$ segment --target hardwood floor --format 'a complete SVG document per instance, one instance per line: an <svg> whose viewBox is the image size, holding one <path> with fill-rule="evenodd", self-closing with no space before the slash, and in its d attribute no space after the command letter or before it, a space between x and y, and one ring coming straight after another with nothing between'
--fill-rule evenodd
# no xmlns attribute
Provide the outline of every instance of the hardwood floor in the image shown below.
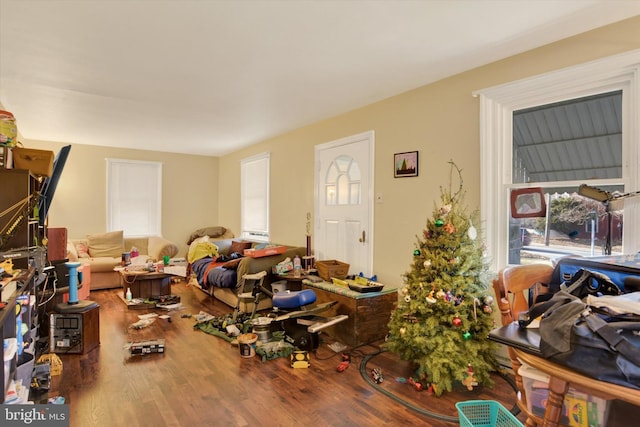
<svg viewBox="0 0 640 427"><path fill-rule="evenodd" d="M336 369L342 358L328 347L332 340L323 333L321 345L311 357L311 366L307 369L292 369L288 359L282 358L264 362L259 357L241 358L238 349L222 339L193 328L195 319L180 316L186 313L196 314L202 311L218 316L231 312L230 308L185 283L173 284L172 292L181 296L184 310L171 312L171 321L158 319L149 327L137 330L128 327L138 320L137 316L152 310L128 310L117 294L122 290L93 291L90 297L100 305L100 331L101 345L85 355L62 354L63 374L52 378L51 395L61 394L70 406L70 426L77 426L315 426L420 425L441 427L457 425L456 401L476 399L494 399L511 409L515 402L515 393L508 382L496 374L494 388L481 387L468 392L465 387L438 398L425 392L418 392L411 385L397 381L399 377L409 378L412 374L408 365L389 352L371 356L379 351L379 343L350 351L352 358L351 366L340 374ZM122 347L128 342L165 338L165 353L133 357ZM361 376L360 365L365 356L368 360L364 370L368 375L373 368L381 368L384 380L380 389L405 400L417 410L402 404L378 390ZM420 411L434 412L435 417Z"/></svg>

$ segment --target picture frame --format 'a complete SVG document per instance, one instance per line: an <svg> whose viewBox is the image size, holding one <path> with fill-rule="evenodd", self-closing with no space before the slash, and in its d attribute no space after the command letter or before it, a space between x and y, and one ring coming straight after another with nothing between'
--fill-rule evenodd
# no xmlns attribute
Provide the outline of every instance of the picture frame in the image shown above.
<svg viewBox="0 0 640 427"><path fill-rule="evenodd" d="M537 188L517 189L513 189L510 194L511 214L512 218L521 218L546 217L546 200L542 188L536 187Z"/></svg>
<svg viewBox="0 0 640 427"><path fill-rule="evenodd" d="M394 153L394 178L413 177L418 176L418 151L409 151L411 152Z"/></svg>

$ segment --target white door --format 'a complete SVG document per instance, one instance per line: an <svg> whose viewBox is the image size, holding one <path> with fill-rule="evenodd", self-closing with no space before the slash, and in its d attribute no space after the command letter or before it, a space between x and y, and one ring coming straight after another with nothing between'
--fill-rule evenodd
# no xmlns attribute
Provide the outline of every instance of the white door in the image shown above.
<svg viewBox="0 0 640 427"><path fill-rule="evenodd" d="M367 277L372 276L373 245L372 234L373 220L373 161L374 133L372 131L316 146L315 152L316 170L315 181L316 185L315 210L314 254L316 260L326 260L333 259L345 262L350 264L349 273L357 275L361 272Z"/></svg>

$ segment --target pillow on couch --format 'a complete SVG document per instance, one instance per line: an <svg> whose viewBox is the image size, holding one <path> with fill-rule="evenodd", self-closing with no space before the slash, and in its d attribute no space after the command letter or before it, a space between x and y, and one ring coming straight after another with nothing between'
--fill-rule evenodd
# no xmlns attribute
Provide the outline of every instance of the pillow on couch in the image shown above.
<svg viewBox="0 0 640 427"><path fill-rule="evenodd" d="M195 240L200 237L207 236L214 238L219 237L225 234L227 230L225 227L217 226L215 227L209 227L201 228L195 231L191 234L187 243L189 245Z"/></svg>
<svg viewBox="0 0 640 427"><path fill-rule="evenodd" d="M83 242L78 242L76 245L77 252L78 258L89 258L89 249L87 244Z"/></svg>
<svg viewBox="0 0 640 427"><path fill-rule="evenodd" d="M98 234L88 235L87 237L89 253L90 257L116 257L120 258L125 249L124 244L123 232L122 230L116 231Z"/></svg>
<svg viewBox="0 0 640 427"><path fill-rule="evenodd" d="M77 262L78 260L78 254L77 250L75 246L71 240L67 240L67 254L66 256L70 263L71 262Z"/></svg>
<svg viewBox="0 0 640 427"><path fill-rule="evenodd" d="M251 248L252 244L252 242L244 241L232 241L231 245L228 252L230 254L237 253L241 253L239 254L244 255L244 250L247 249Z"/></svg>

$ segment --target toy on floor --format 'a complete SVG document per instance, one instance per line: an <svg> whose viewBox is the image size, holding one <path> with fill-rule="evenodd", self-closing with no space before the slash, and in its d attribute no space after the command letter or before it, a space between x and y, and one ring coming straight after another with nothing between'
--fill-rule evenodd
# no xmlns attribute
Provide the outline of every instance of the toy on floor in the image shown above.
<svg viewBox="0 0 640 427"><path fill-rule="evenodd" d="M337 372L343 372L349 367L351 359L349 355L347 354L342 354L342 359L341 363L337 366Z"/></svg>
<svg viewBox="0 0 640 427"><path fill-rule="evenodd" d="M131 355L142 355L154 353L164 353L165 347L165 339L158 339L156 340L152 340L137 342L129 342L123 347L127 350L129 350Z"/></svg>
<svg viewBox="0 0 640 427"><path fill-rule="evenodd" d="M382 373L381 368L373 368L371 372L372 377L376 384L379 384L383 382L383 377Z"/></svg>

